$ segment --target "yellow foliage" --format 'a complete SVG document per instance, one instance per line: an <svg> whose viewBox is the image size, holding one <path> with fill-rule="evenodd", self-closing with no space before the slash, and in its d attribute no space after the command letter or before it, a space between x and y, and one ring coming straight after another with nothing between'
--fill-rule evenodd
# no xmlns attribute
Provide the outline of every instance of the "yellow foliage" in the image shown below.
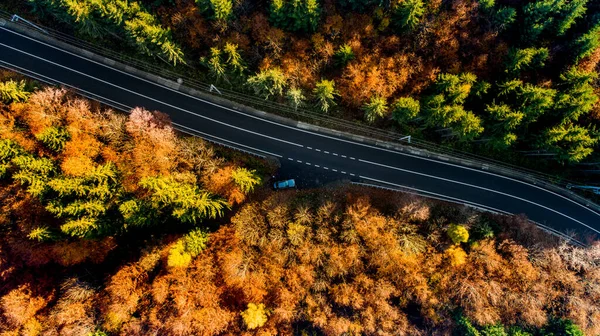
<svg viewBox="0 0 600 336"><path fill-rule="evenodd" d="M468 241L469 237L469 233L467 229L462 225L451 224L448 229L448 236L450 237L454 244L458 244L463 243Z"/></svg>
<svg viewBox="0 0 600 336"><path fill-rule="evenodd" d="M263 326L267 322L268 318L268 314L265 309L265 305L261 303L259 304L249 303L247 307L249 307L244 311L240 313L248 329L255 329Z"/></svg>
<svg viewBox="0 0 600 336"><path fill-rule="evenodd" d="M467 254L466 253L463 249L458 246L452 246L445 251L446 255L449 261L452 266L458 266L463 265L466 261Z"/></svg>
<svg viewBox="0 0 600 336"><path fill-rule="evenodd" d="M190 264L192 260L192 256L186 252L185 247L185 242L182 240L178 240L174 245L169 251L167 263L169 267L186 267Z"/></svg>
<svg viewBox="0 0 600 336"><path fill-rule="evenodd" d="M43 327L41 323L34 317L27 321L23 327L22 332L21 330L21 335L26 336L36 336L41 334L43 329Z"/></svg>

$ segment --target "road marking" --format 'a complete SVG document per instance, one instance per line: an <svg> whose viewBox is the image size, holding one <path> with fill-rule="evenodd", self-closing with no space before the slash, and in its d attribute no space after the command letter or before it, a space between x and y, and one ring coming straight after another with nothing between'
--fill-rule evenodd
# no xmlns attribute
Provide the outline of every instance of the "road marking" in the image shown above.
<svg viewBox="0 0 600 336"><path fill-rule="evenodd" d="M303 161L299 160L295 160L299 163L303 163Z"/></svg>
<svg viewBox="0 0 600 336"><path fill-rule="evenodd" d="M416 191L419 196L431 198L447 202L469 205L481 208L481 209L494 211L502 214L509 215L513 215L515 214L503 210L473 202L457 198L415 188L384 181L360 175L359 174L359 178L365 179L380 183L394 186L398 188L402 188L411 190ZM527 219L532 222L569 240L573 240L579 242L577 243L584 244L557 230L535 221L531 220ZM396 189L396 191L407 192L400 189ZM429 195L418 194L421 193L431 194Z"/></svg>
<svg viewBox="0 0 600 336"><path fill-rule="evenodd" d="M345 171L341 171L342 174L346 174L346 172Z"/></svg>
<svg viewBox="0 0 600 336"><path fill-rule="evenodd" d="M328 151L324 151L325 154L329 154L329 152Z"/></svg>
<svg viewBox="0 0 600 336"><path fill-rule="evenodd" d="M306 147L307 149L312 150L314 148L310 147Z"/></svg>
<svg viewBox="0 0 600 336"><path fill-rule="evenodd" d="M19 50L10 46L0 43L0 45L13 50L54 65L95 80L114 87L131 93L147 99L164 105L184 112L210 121L236 129L262 137L300 147L304 147L303 145L292 142L263 134L245 129L244 128L228 124L209 117L204 116L162 101L155 99L134 91L103 80L81 72L51 61L42 58L24 51Z"/></svg>
<svg viewBox="0 0 600 336"><path fill-rule="evenodd" d="M351 158L350 159L355 160L357 159L353 157L349 157Z"/></svg>
<svg viewBox="0 0 600 336"><path fill-rule="evenodd" d="M293 161L295 160L291 158L287 158L288 160Z"/></svg>
<svg viewBox="0 0 600 336"><path fill-rule="evenodd" d="M343 155L340 156L343 158L347 158L347 156Z"/></svg>
<svg viewBox="0 0 600 336"><path fill-rule="evenodd" d="M318 168L320 168L320 166L315 164L314 166Z"/></svg>
<svg viewBox="0 0 600 336"><path fill-rule="evenodd" d="M208 104L214 106L251 118L264 122L298 131L333 140L382 151L393 153L397 155L412 157L420 160L424 160L450 166L473 171L506 179L532 187L554 195L564 199L599 216L600 213L582 204L567 197L545 188L520 180L490 172L433 159L405 153L365 144L314 132L297 127L293 127L252 115L226 107L188 94L157 83L96 61L68 51L61 49L57 47L13 31L4 27L0 27L1 29L54 49L104 67L113 71L115 71L156 86Z"/></svg>
<svg viewBox="0 0 600 336"><path fill-rule="evenodd" d="M335 156L338 156L338 154L336 153L331 153Z"/></svg>
<svg viewBox="0 0 600 336"><path fill-rule="evenodd" d="M359 162L361 162L379 166L404 172L408 173L445 181L483 190L512 198L537 206L555 213L560 215L577 223L582 225L595 232L600 233L599 231L576 219L546 206L540 204L517 196L495 190L463 182L453 180L449 179L409 170L378 163L360 159Z"/></svg>
<svg viewBox="0 0 600 336"><path fill-rule="evenodd" d="M322 151L319 149L315 149L315 151L320 152Z"/></svg>
<svg viewBox="0 0 600 336"><path fill-rule="evenodd" d="M50 85L54 85L57 83L83 93L82 96L86 96L90 99L96 100L101 99L101 103L122 111L129 113L134 108L118 102L90 92L48 77L30 70L28 70L5 61L0 60L0 63L5 64L13 68L13 70L21 73L26 76L33 77L38 76L37 80L45 82ZM215 143L222 146L232 147L226 143L234 144L236 146L244 147L257 152L281 158L281 155L266 151L215 136L207 134L198 130L173 122L170 123L173 125L190 130L196 133L202 134L203 136L196 134L191 134L184 130L178 129L185 133L203 138L207 141ZM237 149L244 151L241 147ZM221 141L213 140L217 139Z"/></svg>
<svg viewBox="0 0 600 336"><path fill-rule="evenodd" d="M309 166L312 165L308 162L304 163Z"/></svg>
<svg viewBox="0 0 600 336"><path fill-rule="evenodd" d="M357 176L355 174L351 173L348 175L355 176Z"/></svg>
<svg viewBox="0 0 600 336"><path fill-rule="evenodd" d="M333 170L332 171L337 172L339 171L335 169L331 169Z"/></svg>
<svg viewBox="0 0 600 336"><path fill-rule="evenodd" d="M329 168L327 167L322 167L326 170L329 170Z"/></svg>

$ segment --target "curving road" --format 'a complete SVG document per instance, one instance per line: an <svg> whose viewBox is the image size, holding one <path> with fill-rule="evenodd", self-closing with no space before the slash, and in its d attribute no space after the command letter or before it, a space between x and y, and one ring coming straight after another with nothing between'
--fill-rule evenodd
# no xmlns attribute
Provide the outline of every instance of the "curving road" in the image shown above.
<svg viewBox="0 0 600 336"><path fill-rule="evenodd" d="M484 171L350 141L274 122L223 107L146 80L10 30L0 26L0 65L29 75L38 79L75 88L84 94L120 109L126 110L139 106L168 113L177 127L199 136L245 150L279 158L283 168L309 175L315 173L382 185L392 188L408 189L431 197L460 202L503 213L526 214L531 220L560 231L571 229L600 233L600 214L574 201L545 189L507 177Z"/></svg>

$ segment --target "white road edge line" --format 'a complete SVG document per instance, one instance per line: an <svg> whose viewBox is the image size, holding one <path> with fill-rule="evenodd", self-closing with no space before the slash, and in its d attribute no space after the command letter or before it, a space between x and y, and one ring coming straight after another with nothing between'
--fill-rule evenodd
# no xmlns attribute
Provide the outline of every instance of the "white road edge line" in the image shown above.
<svg viewBox="0 0 600 336"><path fill-rule="evenodd" d="M562 198L587 210L599 216L600 214L594 210L584 205L565 196L559 194L555 192L527 182L498 174L473 168L433 159L400 152L343 139L313 132L303 129L282 124L235 110L188 94L168 87L121 70L111 67L107 65L62 49L11 30L4 27L0 27L1 29L20 36L35 42L82 59L99 65L109 69L149 83L161 88L166 89L205 103L239 114L252 118L283 127L310 134L338 141L392 153L399 155L412 157L418 159L456 167L458 168L499 177L536 188Z"/></svg>
<svg viewBox="0 0 600 336"><path fill-rule="evenodd" d="M228 124L224 122L208 117L193 112L147 96L101 79L95 77L70 68L66 66L44 59L40 57L7 45L0 43L0 45L18 52L54 65L71 71L78 74L95 80L133 94L169 107L207 120L245 132L277 141L300 147L304 147L303 145L292 142L245 129L244 128Z"/></svg>
<svg viewBox="0 0 600 336"><path fill-rule="evenodd" d="M20 69L20 72L26 76L31 76L31 74L44 78L46 78L46 80L38 78L37 79L45 82L50 85L60 84L91 96L89 99L96 99L100 98L106 101L101 101L102 104L108 105L116 109L129 113L133 108L129 106L90 92L73 86L62 82L23 68L1 60L0 63L5 64L13 68ZM247 148L253 151L260 152L277 157L282 157L281 155L262 150L245 145L237 143L233 141L220 138L220 137L209 135L200 131L172 122L173 125L191 130L194 132L205 135L205 137L199 136L206 140L224 146L230 146L226 144L228 143ZM214 138L226 143L221 143L217 141L208 138ZM121 107L113 105L113 104L120 105ZM240 150L244 151L241 147ZM124 106L127 109L123 109ZM189 134L191 133L183 131Z"/></svg>
<svg viewBox="0 0 600 336"><path fill-rule="evenodd" d="M403 188L415 191L417 195L447 202L451 202L459 204L463 204L473 206L485 210L503 214L508 215L514 215L514 214L503 210L473 202L460 199L431 192L415 188L400 185L375 179L364 176L358 176L361 178L377 182L379 183L391 185L397 188ZM554 232L556 234L568 240L576 241L583 246L586 246L583 243L570 237L564 233L540 223L529 219L528 220L548 231ZM401 189L397 189L381 187L381 188L393 190L401 192L407 192ZM431 195L424 195L419 193L425 193ZM371 185L369 186L380 187L376 185ZM430 196L435 195L437 196Z"/></svg>
<svg viewBox="0 0 600 336"><path fill-rule="evenodd" d="M595 232L600 233L599 231L580 221L567 215L548 207L532 201L516 196L495 190L463 182L453 180L413 171L408 170L374 162L365 160L359 159L359 162L367 163L373 165L379 166L404 172L444 181L458 184L490 192L498 194L512 198L531 204L558 214Z"/></svg>

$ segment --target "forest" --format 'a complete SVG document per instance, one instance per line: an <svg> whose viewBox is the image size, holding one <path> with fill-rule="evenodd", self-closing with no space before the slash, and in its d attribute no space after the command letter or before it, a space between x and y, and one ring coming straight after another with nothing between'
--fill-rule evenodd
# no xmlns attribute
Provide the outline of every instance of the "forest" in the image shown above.
<svg viewBox="0 0 600 336"><path fill-rule="evenodd" d="M166 115L137 108L124 115L59 88L47 87L3 70L0 81L0 335L76 335L80 336L141 335L452 335L518 336L600 335L600 243L590 238L588 247L573 246L532 225L525 217L496 215L407 194L340 184L315 189L273 192L263 183L275 168L268 163L175 132Z"/></svg>
<svg viewBox="0 0 600 336"><path fill-rule="evenodd" d="M26 13L34 11L30 18L103 45L118 38L127 42L133 53L159 59L187 72L193 67L195 78L243 94L260 96L268 101L286 104L291 109L307 110L413 136L462 150L559 173L578 163L597 163L600 116L598 70L600 59L600 2L588 0L379 0L145 0L133 1L8 0L4 7Z"/></svg>

